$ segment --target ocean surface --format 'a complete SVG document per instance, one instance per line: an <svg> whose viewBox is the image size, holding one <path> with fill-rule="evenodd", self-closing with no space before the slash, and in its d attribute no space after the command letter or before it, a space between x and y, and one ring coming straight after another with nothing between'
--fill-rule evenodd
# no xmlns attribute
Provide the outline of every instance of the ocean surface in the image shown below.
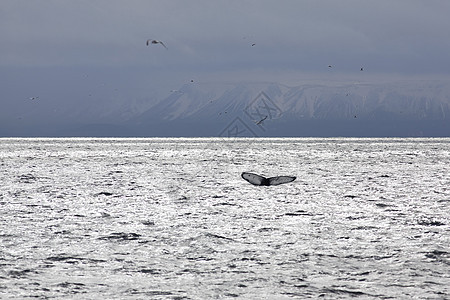
<svg viewBox="0 0 450 300"><path fill-rule="evenodd" d="M200 138L116 139L79 138L75 139L1 138L0 146L0 299L300 299L450 299L450 139L328 139ZM285 175L298 176L294 183L265 187L253 186L239 176L244 170L266 176Z"/></svg>

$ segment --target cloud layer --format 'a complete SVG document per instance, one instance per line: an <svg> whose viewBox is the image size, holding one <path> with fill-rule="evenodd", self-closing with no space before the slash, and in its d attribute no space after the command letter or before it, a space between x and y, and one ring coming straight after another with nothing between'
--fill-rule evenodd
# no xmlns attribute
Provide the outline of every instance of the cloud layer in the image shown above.
<svg viewBox="0 0 450 300"><path fill-rule="evenodd" d="M0 66L80 66L148 66L165 69L221 70L257 68L268 69L292 69L306 71L321 71L330 65L342 71L359 70L360 65L377 72L417 73L448 73L450 46L450 20L446 14L450 9L450 3L446 1L413 1L409 0L389 1L257 1L152 1L132 0L128 1L106 0L93 1L5 0L2 4L0 20L0 36L3 44L0 50ZM157 44L146 48L145 41L150 38L163 40L169 48L168 52Z"/></svg>

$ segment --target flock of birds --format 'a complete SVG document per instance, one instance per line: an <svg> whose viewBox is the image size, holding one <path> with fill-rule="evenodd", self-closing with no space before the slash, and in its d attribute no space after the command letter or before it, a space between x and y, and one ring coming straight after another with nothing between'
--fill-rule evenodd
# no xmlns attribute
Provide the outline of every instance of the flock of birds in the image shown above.
<svg viewBox="0 0 450 300"><path fill-rule="evenodd" d="M168 48L164 42L160 40L154 39L147 39L146 42L146 46L156 45L160 45L166 49L167 51L168 49ZM266 120L268 116L265 116L265 117L259 120L253 120L254 123L259 126L260 125L262 125L265 120ZM39 99L39 96L32 96L34 97L30 97L29 100L35 101ZM183 92L181 91L175 90L170 91L183 94ZM364 67L360 67L360 71L364 71ZM251 45L253 48L256 44L257 43L252 43ZM328 68L333 68L333 65L328 65ZM189 81L192 83L195 81L192 79ZM226 110L225 113L227 113ZM355 116L354 116L355 118L357 117ZM244 39L246 38L245 36Z"/></svg>
<svg viewBox="0 0 450 300"><path fill-rule="evenodd" d="M167 51L168 49L168 48L164 42L160 40L154 39L147 39L146 41L146 45L148 46L155 45L159 45L163 46ZM37 96L33 96L28 99L33 101L35 100L38 100L40 98ZM258 121L257 125L260 125L265 119L265 118L262 120ZM251 45L253 48L256 44L257 43L252 43ZM328 68L333 68L333 65L328 65ZM360 71L364 71L364 68L362 67L361 66ZM195 82L193 81L195 80L190 80L191 83ZM244 39L246 38L245 36ZM180 91L175 91L178 92Z"/></svg>
<svg viewBox="0 0 450 300"><path fill-rule="evenodd" d="M333 68L333 66L332 65L328 65L328 68ZM364 71L364 68L362 67L361 66L360 71Z"/></svg>
<svg viewBox="0 0 450 300"><path fill-rule="evenodd" d="M146 41L146 45L148 46L151 45L155 45L159 44L163 46L167 51L168 49L168 48L162 41L154 39L149 39ZM251 45L252 47L256 45L256 43L252 43ZM362 67L361 66L360 71L364 71L364 68ZM332 65L328 65L329 69L330 68L334 67Z"/></svg>
<svg viewBox="0 0 450 300"><path fill-rule="evenodd" d="M168 49L167 47L162 41L153 39L149 39L146 41L146 45L148 46L152 44L155 45L155 44L159 44L163 46L167 51ZM252 47L256 45L256 43L252 43Z"/></svg>

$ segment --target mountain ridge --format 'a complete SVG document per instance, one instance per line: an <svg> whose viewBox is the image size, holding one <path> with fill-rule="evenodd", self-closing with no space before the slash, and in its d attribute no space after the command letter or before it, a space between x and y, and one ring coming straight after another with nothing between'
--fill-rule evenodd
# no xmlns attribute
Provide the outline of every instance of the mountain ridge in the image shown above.
<svg viewBox="0 0 450 300"><path fill-rule="evenodd" d="M322 84L309 84L294 86L289 86L273 82L259 83L231 83L225 87L221 85L197 84L183 86L175 100L172 95L161 101L136 118L139 124L160 124L169 128L194 126L192 124L202 124L211 128L210 135L218 135L219 129L228 126L237 119L247 128L247 135L256 136L257 134L249 131L259 131L259 136L288 133L294 136L299 135L318 134L317 127L323 127L320 136L326 136L327 127L334 127L328 132L332 135L352 136L358 132L358 136L368 136L389 135L389 128L395 129L396 135L419 136L424 134L433 135L432 129L440 136L450 135L449 125L450 107L450 85L436 82L404 83L347 83L330 85ZM198 130L191 133L185 128L179 131L181 135L194 135L199 134ZM293 130L296 126L302 128L303 132ZM263 119L265 120L259 126L254 124ZM362 130L351 129L353 125ZM268 128L275 130L272 134ZM434 125L428 127L427 122ZM314 129L304 130L315 126ZM342 127L340 131L335 128Z"/></svg>
<svg viewBox="0 0 450 300"><path fill-rule="evenodd" d="M450 136L450 82L435 80L414 81L370 82L349 81L345 82L307 82L294 85L287 85L275 82L193 82L184 84L161 99L130 100L117 98L109 103L106 98L100 104L82 100L70 109L59 111L45 107L44 100L35 121L16 129L6 124L0 132L1 136L261 136L440 136ZM55 122L41 128L35 124L48 119ZM52 113L57 114L57 118L49 118ZM32 115L27 118L33 120Z"/></svg>

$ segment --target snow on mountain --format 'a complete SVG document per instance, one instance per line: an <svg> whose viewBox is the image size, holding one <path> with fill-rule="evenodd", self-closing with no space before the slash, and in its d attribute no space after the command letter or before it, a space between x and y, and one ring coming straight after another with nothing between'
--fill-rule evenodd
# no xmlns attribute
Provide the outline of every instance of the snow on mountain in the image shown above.
<svg viewBox="0 0 450 300"><path fill-rule="evenodd" d="M292 136L413 136L421 135L440 136L450 136L450 83L442 81L402 81L404 82L372 83L348 82L339 84L311 83L300 84L296 86L288 86L277 83L246 83L224 84L198 83L185 85L135 119L134 128L146 129L137 133L153 135L213 136L226 134L231 135L243 132L247 136L287 135Z"/></svg>
<svg viewBox="0 0 450 300"><path fill-rule="evenodd" d="M199 84L189 84L183 85L180 89L172 91L169 96L142 114L140 119L153 119L169 121L192 119L212 120L223 114L234 114L241 111L249 101L253 97L259 92L263 90L267 90L272 88L279 89L279 85L257 84L197 83Z"/></svg>
<svg viewBox="0 0 450 300"><path fill-rule="evenodd" d="M358 83L347 83L340 85L310 84L291 87L275 83L204 84L198 84L186 85L174 92L168 97L141 115L142 119L150 119L170 121L193 119L199 121L214 120L224 113L235 115L246 113L254 106L261 116L271 112L276 114L268 119L300 120L305 119L330 120L341 120L351 118L374 119L391 117L414 120L428 119L439 120L447 119L450 115L450 83L434 82L395 82L382 84ZM272 110L264 108L264 101L271 106ZM258 113L253 112L246 115L258 116ZM268 99L258 100L258 96Z"/></svg>
<svg viewBox="0 0 450 300"><path fill-rule="evenodd" d="M208 83L195 82L183 85L179 89L170 91L167 96L157 99L156 94L149 94L147 98L137 99L130 99L125 92L114 91L109 94L80 96L78 101L62 101L58 105L44 97L35 103L23 103L28 107L18 107L16 111L24 111L19 116L3 117L0 134L7 136L11 135L26 136L93 136L210 136L237 134L245 131L248 136L284 135L289 136L401 136L427 135L432 136L450 136L450 82L442 80L408 80L392 82L300 82L294 86L270 82Z"/></svg>

